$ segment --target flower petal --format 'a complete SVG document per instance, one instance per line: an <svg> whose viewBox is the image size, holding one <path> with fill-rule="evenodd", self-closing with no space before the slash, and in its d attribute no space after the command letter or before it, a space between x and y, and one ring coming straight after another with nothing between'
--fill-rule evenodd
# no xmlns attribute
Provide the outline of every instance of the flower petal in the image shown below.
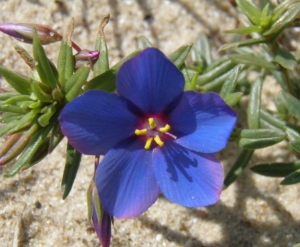
<svg viewBox="0 0 300 247"><path fill-rule="evenodd" d="M191 150L204 153L214 153L219 151L225 147L236 122L236 114L223 100L217 93L204 93L204 94L188 91L182 95L181 99L173 111L168 116L172 134L178 137L175 142Z"/></svg>
<svg viewBox="0 0 300 247"><path fill-rule="evenodd" d="M165 55L155 48L147 48L139 55L129 60L121 67L117 76L117 88L118 94L126 98L131 101L143 111L147 113L159 113L163 111L169 103L170 103L183 92L184 84L184 78L182 74L171 61L169 61Z"/></svg>
<svg viewBox="0 0 300 247"><path fill-rule="evenodd" d="M148 209L156 200L160 192L159 188L155 179L151 158L152 156L152 152L143 149L143 143L137 140L135 141L130 140L123 143L117 147L109 151L99 165L96 172L95 180L101 201L105 209L109 214L118 218L129 218L138 216Z"/></svg>
<svg viewBox="0 0 300 247"><path fill-rule="evenodd" d="M92 90L75 99L64 108L59 119L63 133L69 140L72 146L82 153L92 155L101 155L105 153L114 146L133 134L138 122L138 118L129 110L128 101L114 94L98 90Z"/></svg>
<svg viewBox="0 0 300 247"><path fill-rule="evenodd" d="M173 142L167 142L163 148L156 148L153 152L153 161L156 179L163 194L171 201L187 207L200 207L210 205L216 203L219 199L223 184L223 170L221 165L217 159L211 154L202 154L191 151Z"/></svg>

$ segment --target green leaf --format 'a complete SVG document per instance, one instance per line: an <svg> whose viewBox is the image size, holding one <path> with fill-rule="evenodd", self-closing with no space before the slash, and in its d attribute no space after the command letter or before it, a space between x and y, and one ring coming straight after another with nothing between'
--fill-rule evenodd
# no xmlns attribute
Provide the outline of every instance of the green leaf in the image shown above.
<svg viewBox="0 0 300 247"><path fill-rule="evenodd" d="M168 56L169 60L178 68L182 68L181 67L184 63L192 47L192 45L184 45L180 47L175 51Z"/></svg>
<svg viewBox="0 0 300 247"><path fill-rule="evenodd" d="M21 94L14 92L1 92L0 95L0 101L3 101L16 96L18 96Z"/></svg>
<svg viewBox="0 0 300 247"><path fill-rule="evenodd" d="M39 148L44 142L44 140L47 136L52 126L48 125L46 128L42 128L37 131L30 139L25 151L23 152L19 158L11 167L8 173L4 174L4 177L11 177L13 176L22 169L26 169L29 164L30 166L30 161L34 156Z"/></svg>
<svg viewBox="0 0 300 247"><path fill-rule="evenodd" d="M43 90L41 84L43 83L33 80L31 84L32 91L36 97L36 98L42 102L53 102L53 98L52 98L51 94L49 94L44 91Z"/></svg>
<svg viewBox="0 0 300 247"><path fill-rule="evenodd" d="M243 41L233 43L222 45L219 49L219 51L228 50L226 49L235 48L249 46L262 43L266 43L271 42L264 37L260 38L254 38Z"/></svg>
<svg viewBox="0 0 300 247"><path fill-rule="evenodd" d="M299 169L295 171L290 174L286 177L284 179L280 184L283 185L288 185L295 184L300 182L300 169Z"/></svg>
<svg viewBox="0 0 300 247"><path fill-rule="evenodd" d="M236 105L240 100L242 98L243 94L242 92L234 92L236 93L232 93L226 96L225 96L224 100L228 105L232 107Z"/></svg>
<svg viewBox="0 0 300 247"><path fill-rule="evenodd" d="M287 127L286 130L286 131L288 138L289 142L291 146L295 151L300 152L300 134L296 131L292 129Z"/></svg>
<svg viewBox="0 0 300 247"><path fill-rule="evenodd" d="M293 115L299 120L300 120L300 101L296 98L288 93L283 91L282 94L285 105L289 112Z"/></svg>
<svg viewBox="0 0 300 247"><path fill-rule="evenodd" d="M191 56L192 60L201 64L202 64L202 67L204 67L204 65L208 65L212 63L213 61L212 54L212 50L207 37L204 33L200 33L195 42L191 50Z"/></svg>
<svg viewBox="0 0 300 247"><path fill-rule="evenodd" d="M282 14L283 15L278 16L277 20L276 21L267 31L262 34L265 36L273 36L273 38L277 36L283 31L285 30L287 26L288 26L296 19L299 14L300 10L300 3L296 4L295 4Z"/></svg>
<svg viewBox="0 0 300 247"><path fill-rule="evenodd" d="M59 122L57 121L54 125L54 126L51 132L50 137L49 144L48 153L51 153L56 147L64 137L64 136L61 130Z"/></svg>
<svg viewBox="0 0 300 247"><path fill-rule="evenodd" d="M81 159L82 154L75 149L68 143L67 148L66 156L66 160L62 181L61 188L63 192L63 194L62 198L65 199L68 195L72 188L75 179L77 174Z"/></svg>
<svg viewBox="0 0 300 247"><path fill-rule="evenodd" d="M286 123L283 121L277 118L270 113L266 111L261 109L260 111L260 115L261 119L262 119L267 122L270 126L273 126L273 128L284 130L285 130L286 126Z"/></svg>
<svg viewBox="0 0 300 247"><path fill-rule="evenodd" d="M286 69L291 70L295 69L297 65L297 62L293 55L288 51L282 48L278 48L280 49L276 49L275 56L275 61L279 63L280 65Z"/></svg>
<svg viewBox="0 0 300 247"><path fill-rule="evenodd" d="M241 148L246 149L255 149L264 148L275 144L280 142L286 138L286 133L282 131L278 130L266 129L245 129L241 131L240 135L240 139L238 143Z"/></svg>
<svg viewBox="0 0 300 247"><path fill-rule="evenodd" d="M102 19L100 24L97 38L96 42L95 49L96 50L100 52L100 55L98 59L93 66L94 76L95 77L101 74L107 70L109 69L109 65L108 52L107 46L105 38L104 29L107 24L108 23L110 18L109 14Z"/></svg>
<svg viewBox="0 0 300 247"><path fill-rule="evenodd" d="M288 162L264 164L260 164L252 167L250 169L254 172L264 176L273 177L284 177L297 170L300 169L300 161L295 161L297 162Z"/></svg>
<svg viewBox="0 0 300 247"><path fill-rule="evenodd" d="M31 92L31 88L30 83L28 79L9 70L1 66L0 67L0 74L4 77L8 84L21 94L25 95L29 95Z"/></svg>
<svg viewBox="0 0 300 247"><path fill-rule="evenodd" d="M243 171L246 167L250 160L254 152L254 150L242 150L242 151L234 164L227 174L224 180L224 184L223 189L225 189L231 184L241 175Z"/></svg>
<svg viewBox="0 0 300 247"><path fill-rule="evenodd" d="M230 33L243 34L247 34L256 33L254 32L259 33L263 31L262 27L258 26L251 26L247 27L236 29L226 31L226 33Z"/></svg>
<svg viewBox="0 0 300 247"><path fill-rule="evenodd" d="M224 99L225 97L229 95L234 91L238 77L239 73L240 73L241 67L239 64L238 66L234 67L231 71L228 77L222 87L220 92L220 96Z"/></svg>
<svg viewBox="0 0 300 247"><path fill-rule="evenodd" d="M204 74L199 76L197 84L201 86L202 85L206 84L219 77L225 74L234 67L235 67L235 65L232 61L228 61L228 60L213 68L209 71L205 71L205 73Z"/></svg>
<svg viewBox="0 0 300 247"><path fill-rule="evenodd" d="M38 35L36 31L34 31L33 46L33 54L36 64L35 64L40 78L42 82L43 83L53 89L57 87L57 81L55 75L55 74L52 69L50 62L47 57L39 39Z"/></svg>
<svg viewBox="0 0 300 247"><path fill-rule="evenodd" d="M262 75L260 75L257 79L252 85L250 96L249 103L247 111L247 115L248 125L250 129L256 129L260 128L260 117L261 99L261 95L262 87L264 76Z"/></svg>
<svg viewBox="0 0 300 247"><path fill-rule="evenodd" d="M65 84L66 85L65 90L65 98L68 103L83 92L82 86L86 83L90 70L90 67L88 66L82 66L73 74ZM68 87L69 88L71 88L67 91L67 85L72 85L72 87Z"/></svg>
<svg viewBox="0 0 300 247"><path fill-rule="evenodd" d="M47 127L45 126L49 125L50 120L52 116L56 113L57 109L57 102L53 102L49 107L48 105L46 112L38 118L38 123L43 127Z"/></svg>
<svg viewBox="0 0 300 247"><path fill-rule="evenodd" d="M199 90L205 92L214 91L218 91L228 78L231 72L231 70L230 70L216 78L209 82L199 87L201 89Z"/></svg>
<svg viewBox="0 0 300 247"><path fill-rule="evenodd" d="M137 41L137 47L139 50L143 50L149 47L153 47L152 43L144 36L142 36L138 38Z"/></svg>
<svg viewBox="0 0 300 247"><path fill-rule="evenodd" d="M252 2L245 0L237 0L236 2L239 7L240 7L242 11L249 19L252 23L259 26L260 24L261 16L261 12Z"/></svg>
<svg viewBox="0 0 300 247"><path fill-rule="evenodd" d="M267 61L264 57L252 54L238 54L234 55L230 55L228 56L231 61L237 64L244 64L254 66L271 70L275 70L278 68L271 62Z"/></svg>
<svg viewBox="0 0 300 247"><path fill-rule="evenodd" d="M25 113L24 109L20 108L17 106L10 105L6 105L1 103L0 106L0 112L8 112L21 114L25 114L26 112Z"/></svg>
<svg viewBox="0 0 300 247"><path fill-rule="evenodd" d="M64 38L61 43L60 48L57 64L57 68L59 76L59 79L58 79L61 85L63 86L67 80L71 77L74 71L75 63L72 48L68 43L66 39Z"/></svg>

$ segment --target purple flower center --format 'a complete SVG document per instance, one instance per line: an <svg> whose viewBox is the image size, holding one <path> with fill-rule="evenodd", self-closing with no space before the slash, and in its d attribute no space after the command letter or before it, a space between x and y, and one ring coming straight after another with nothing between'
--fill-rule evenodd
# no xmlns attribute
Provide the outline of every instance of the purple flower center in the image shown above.
<svg viewBox="0 0 300 247"><path fill-rule="evenodd" d="M136 129L134 133L136 134L134 135L140 136L144 139L145 143L144 149L149 150L153 142L154 141L157 145L161 147L164 145L164 141L169 138L172 137L170 138L176 139L177 137L168 132L171 128L171 126L165 121L160 117L149 117L141 120L140 124L140 128Z"/></svg>

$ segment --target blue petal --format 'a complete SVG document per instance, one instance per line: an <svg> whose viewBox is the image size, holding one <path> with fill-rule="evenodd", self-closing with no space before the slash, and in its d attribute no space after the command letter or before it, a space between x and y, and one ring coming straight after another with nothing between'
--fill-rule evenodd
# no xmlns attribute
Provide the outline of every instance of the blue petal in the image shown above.
<svg viewBox="0 0 300 247"><path fill-rule="evenodd" d="M223 170L221 165L217 159L211 154L204 154L198 153L188 150L173 142L167 142L163 148L156 148L153 152L153 161L156 179L163 194L171 201L187 207L198 207L207 206L216 203L219 199L223 184Z"/></svg>
<svg viewBox="0 0 300 247"><path fill-rule="evenodd" d="M151 158L153 152L142 149L144 144L137 140L135 141L128 141L109 151L99 165L96 172L95 180L101 201L105 209L109 214L118 218L129 218L138 216L148 209L156 200L160 192L159 188L155 179Z"/></svg>
<svg viewBox="0 0 300 247"><path fill-rule="evenodd" d="M72 146L82 153L92 155L101 155L106 153L110 149L128 137L134 134L138 121L137 116L133 114L128 106L128 101L114 94L96 90L92 90L75 99L64 108L59 119L63 133L69 140Z"/></svg>
<svg viewBox="0 0 300 247"><path fill-rule="evenodd" d="M236 122L236 114L223 100L217 93L208 93L202 94L190 91L183 93L180 101L176 107L168 116L169 124L171 127L171 133L178 137L175 142L191 150L204 153L214 153L219 151L225 147Z"/></svg>
<svg viewBox="0 0 300 247"><path fill-rule="evenodd" d="M166 58L164 54L157 49L153 48L149 48L144 50L141 54L129 60L121 67L117 76L117 88L118 94L126 98L131 101L143 111L146 113L159 113L163 111L169 103L170 103L179 95L183 92L184 84L184 78L181 72L177 69L175 65Z"/></svg>

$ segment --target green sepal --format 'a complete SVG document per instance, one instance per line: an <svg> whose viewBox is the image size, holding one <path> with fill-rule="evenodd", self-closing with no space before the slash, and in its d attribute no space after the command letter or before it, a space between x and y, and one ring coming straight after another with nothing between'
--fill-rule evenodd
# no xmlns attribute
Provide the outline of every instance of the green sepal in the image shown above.
<svg viewBox="0 0 300 247"><path fill-rule="evenodd" d="M238 77L239 74L241 69L241 66L237 65L239 66L234 67L231 71L228 77L224 83L219 94L224 99L227 97L225 96L231 95L231 94L234 90L235 89Z"/></svg>
<svg viewBox="0 0 300 247"><path fill-rule="evenodd" d="M48 152L51 153L56 147L64 137L64 136L61 130L59 122L57 121L52 129L50 136L49 147Z"/></svg>
<svg viewBox="0 0 300 247"><path fill-rule="evenodd" d="M296 131L288 127L287 126L286 131L288 137L289 143L294 150L300 153L300 134Z"/></svg>
<svg viewBox="0 0 300 247"><path fill-rule="evenodd" d="M210 44L207 37L204 33L200 33L197 38L191 50L191 57L193 61L198 63L198 68L200 65L202 69L201 70L212 63L213 62L212 51ZM198 71L201 72L203 71Z"/></svg>
<svg viewBox="0 0 300 247"><path fill-rule="evenodd" d="M43 83L33 80L31 84L32 91L36 97L39 101L44 102L50 103L53 102L53 98L52 98L51 94L46 93L43 89L41 85L43 84Z"/></svg>
<svg viewBox="0 0 300 247"><path fill-rule="evenodd" d="M204 74L200 75L198 78L197 84L201 86L202 85L206 84L219 77L222 75L226 74L227 72L236 66L232 61L228 60L227 60L215 67L212 67L212 69L208 71L206 70Z"/></svg>
<svg viewBox="0 0 300 247"><path fill-rule="evenodd" d="M290 185L295 184L300 182L300 169L297 170L293 172L283 179L280 184L283 185Z"/></svg>
<svg viewBox="0 0 300 247"><path fill-rule="evenodd" d="M113 92L116 88L116 75L123 63L139 54L142 51L138 50L130 54L126 57L116 64L111 68L107 70L103 73L95 77L88 82L84 87L84 91L93 90L93 89L104 90L109 92Z"/></svg>
<svg viewBox="0 0 300 247"><path fill-rule="evenodd" d="M67 92L67 89L65 89L65 98L66 102L69 102L82 93L83 93L83 89L82 88L85 83L86 83L90 70L90 66L82 66L77 70L65 84L66 86L71 84L72 82L72 86Z"/></svg>
<svg viewBox="0 0 300 247"><path fill-rule="evenodd" d="M250 169L254 172L261 175L271 177L285 177L289 175L291 173L299 169L300 169L300 161L295 161L297 162L291 162L283 163L285 162L279 163L261 164L251 167Z"/></svg>
<svg viewBox="0 0 300 247"><path fill-rule="evenodd" d="M51 94L52 97L54 101L56 101L58 103L62 103L64 99L65 96L64 95L61 90L62 89L57 88L53 90Z"/></svg>
<svg viewBox="0 0 300 247"><path fill-rule="evenodd" d="M183 64L180 69L180 70L182 73L184 77L185 83L184 90L188 90L186 89L189 88L191 84L191 80L190 77L189 72L185 64Z"/></svg>
<svg viewBox="0 0 300 247"><path fill-rule="evenodd" d="M240 133L240 140L239 138L238 144L241 148L246 149L258 149L268 147L280 142L286 138L286 133L282 131L278 130L266 129L243 129Z"/></svg>
<svg viewBox="0 0 300 247"><path fill-rule="evenodd" d="M238 157L234 164L229 171L226 176L224 180L224 184L223 189L225 189L231 184L241 175L243 171L246 167L250 160L254 152L254 150L242 150L242 151Z"/></svg>
<svg viewBox="0 0 300 247"><path fill-rule="evenodd" d="M259 26L261 21L261 12L254 4L247 0L237 0L236 2L239 7L240 7L242 11L248 18L252 23Z"/></svg>
<svg viewBox="0 0 300 247"><path fill-rule="evenodd" d="M274 70L279 69L271 62L267 61L264 57L253 54L237 54L233 55L230 55L228 56L231 61L237 64L242 64L254 66L261 68L269 69L270 70Z"/></svg>
<svg viewBox="0 0 300 247"><path fill-rule="evenodd" d="M180 47L175 51L168 56L169 60L179 69L184 63L192 47L193 46L188 44Z"/></svg>
<svg viewBox="0 0 300 247"><path fill-rule="evenodd" d="M227 104L232 107L236 105L240 100L244 94L241 92L236 92L225 96L224 100L226 103Z"/></svg>
<svg viewBox="0 0 300 247"><path fill-rule="evenodd" d="M59 54L57 63L57 67L59 78L60 79L58 79L62 87L64 85L67 80L71 77L74 71L75 64L75 60L73 54L72 48L68 43L66 39L64 38L61 42Z"/></svg>
<svg viewBox="0 0 300 247"><path fill-rule="evenodd" d="M46 112L38 118L38 123L43 127L47 126L48 125L49 125L50 120L52 116L56 113L57 107L57 102L53 102L52 104L48 106Z"/></svg>
<svg viewBox="0 0 300 247"><path fill-rule="evenodd" d="M74 148L68 142L67 146L66 157L66 161L63 176L61 185L61 189L63 193L62 199L65 199L69 194L72 188L75 179L77 174L81 159L81 153Z"/></svg>
<svg viewBox="0 0 300 247"><path fill-rule="evenodd" d="M94 176L91 180L86 193L87 205L87 218L91 225L93 225L92 219L93 207L93 188L95 187L94 178Z"/></svg>
<svg viewBox="0 0 300 247"><path fill-rule="evenodd" d="M44 142L48 134L52 127L50 125L45 128L40 128L32 135L28 144L25 149L25 151L21 154L19 158L11 167L8 173L4 174L4 177L11 177L13 176L20 171L20 170L25 169L31 166L30 161L32 160L36 153Z"/></svg>
<svg viewBox="0 0 300 247"><path fill-rule="evenodd" d="M46 55L43 47L42 46L37 33L35 29L33 36L33 54L36 64L36 69L38 73L41 80L41 82L50 87L53 89L57 87L57 80L54 72L52 68L51 64Z"/></svg>
<svg viewBox="0 0 300 247"><path fill-rule="evenodd" d="M29 95L31 93L31 89L30 82L28 79L9 70L1 66L0 67L0 74L4 77L8 84L21 94L25 95Z"/></svg>
<svg viewBox="0 0 300 247"><path fill-rule="evenodd" d="M247 115L248 125L250 129L256 129L260 128L260 118L261 98L261 94L264 76L265 75L260 75L252 85L250 96L249 103L247 111Z"/></svg>
<svg viewBox="0 0 300 247"><path fill-rule="evenodd" d="M279 63L280 65L286 69L291 70L295 69L297 65L297 62L294 56L288 51L282 48L277 48L275 54L275 61Z"/></svg>
<svg viewBox="0 0 300 247"><path fill-rule="evenodd" d="M153 47L152 43L144 36L142 36L138 38L137 41L137 49L142 50L143 50L149 47Z"/></svg>
<svg viewBox="0 0 300 247"><path fill-rule="evenodd" d="M289 112L293 115L299 120L300 120L300 101L296 98L288 93L283 91L282 94L285 105Z"/></svg>
<svg viewBox="0 0 300 247"><path fill-rule="evenodd" d="M108 52L107 46L105 38L104 29L107 24L108 23L110 18L109 13L108 15L104 17L101 21L99 28L98 34L96 42L95 49L96 50L100 52L100 55L98 59L95 63L93 67L94 77L95 77L101 74L107 70L109 69L109 65Z"/></svg>

